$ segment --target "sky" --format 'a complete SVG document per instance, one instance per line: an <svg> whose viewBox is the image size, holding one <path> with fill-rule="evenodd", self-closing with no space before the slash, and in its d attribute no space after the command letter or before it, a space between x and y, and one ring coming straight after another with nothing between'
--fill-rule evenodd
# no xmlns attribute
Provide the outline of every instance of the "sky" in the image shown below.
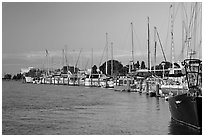
<svg viewBox="0 0 204 137"><path fill-rule="evenodd" d="M183 12L184 6L189 18L190 8L191 3L147 2L142 3L140 2L79 2L75 3L71 2L56 2L52 3L48 2L3 2L2 7L2 73L10 73L14 74L19 73L21 68L32 67L44 68L48 67L55 68L61 68L65 62L62 58L63 54L62 50L66 48L67 59L67 63L74 66L79 58L77 65L82 69L91 67L93 59L93 64L99 65L106 61L105 52L103 56L104 49L106 45L106 33L108 33L108 58L111 59L111 42L113 49L113 58L120 61L125 66L131 59L132 45L131 22L133 22L134 61L145 61L147 65L147 28L148 24L147 17L149 17L150 33L150 45L151 63L154 64L154 27L156 26L162 43L167 60L170 61L171 56L170 17L170 5L173 4L175 18L173 27L174 35L174 48L175 60L179 60L181 54L182 44L182 20L185 18ZM157 52L157 64L164 60L159 43L158 45ZM198 41L201 37L202 33L201 30L196 32ZM46 58L46 51L47 49L49 58ZM199 21L201 22L202 17L198 16ZM201 28L201 23L197 26ZM93 51L93 58L92 58L92 49ZM201 54L202 56L202 50L200 50ZM81 54L79 54L81 49Z"/></svg>

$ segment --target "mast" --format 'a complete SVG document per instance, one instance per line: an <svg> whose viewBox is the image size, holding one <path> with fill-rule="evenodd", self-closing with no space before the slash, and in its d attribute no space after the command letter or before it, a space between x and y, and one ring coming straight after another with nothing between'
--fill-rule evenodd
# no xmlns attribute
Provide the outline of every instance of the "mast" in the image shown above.
<svg viewBox="0 0 204 137"><path fill-rule="evenodd" d="M73 73L75 73L75 67L74 63L75 59L75 56L73 55L73 63L72 61L74 69ZM73 54L74 54L75 54L75 50L73 50Z"/></svg>
<svg viewBox="0 0 204 137"><path fill-rule="evenodd" d="M150 38L149 25L149 17L147 17L148 21L148 71L150 68Z"/></svg>
<svg viewBox="0 0 204 137"><path fill-rule="evenodd" d="M155 44L154 51L154 62L155 60L154 65L154 72L155 74L156 66L156 47L157 43L156 38L156 27L154 27L154 40Z"/></svg>
<svg viewBox="0 0 204 137"><path fill-rule="evenodd" d="M93 66L93 49L92 47L91 58L91 70Z"/></svg>
<svg viewBox="0 0 204 137"><path fill-rule="evenodd" d="M133 34L133 23L131 21L131 25L132 37L132 59L134 65L134 47Z"/></svg>
<svg viewBox="0 0 204 137"><path fill-rule="evenodd" d="M69 65L67 58L67 45L65 45L65 59L67 70L68 73L68 65L69 67L68 63Z"/></svg>
<svg viewBox="0 0 204 137"><path fill-rule="evenodd" d="M81 53L82 49L80 49L80 51L75 65L75 69L77 69L77 67Z"/></svg>
<svg viewBox="0 0 204 137"><path fill-rule="evenodd" d="M47 75L49 75L49 54L47 48L45 52L46 52L46 63L47 65L46 64L47 70Z"/></svg>
<svg viewBox="0 0 204 137"><path fill-rule="evenodd" d="M197 24L197 3L195 3L194 12L195 10L194 15L194 24L193 24L194 26L193 33L194 38L193 41L194 39L193 43L194 41L193 45L194 43L193 52L194 54L192 55L196 55L196 51L197 39L197 34L196 36L197 32L197 26L196 28Z"/></svg>
<svg viewBox="0 0 204 137"><path fill-rule="evenodd" d="M183 56L185 44L184 35L184 21L182 21L182 44L181 55L181 59L182 61L184 57Z"/></svg>
<svg viewBox="0 0 204 137"><path fill-rule="evenodd" d="M106 33L106 75L108 75L108 33Z"/></svg>
<svg viewBox="0 0 204 137"><path fill-rule="evenodd" d="M51 71L52 73L54 69L53 68L53 57L51 57Z"/></svg>
<svg viewBox="0 0 204 137"><path fill-rule="evenodd" d="M62 67L64 67L64 49L62 49Z"/></svg>
<svg viewBox="0 0 204 137"><path fill-rule="evenodd" d="M113 76L113 42L111 42L111 76Z"/></svg>
<svg viewBox="0 0 204 137"><path fill-rule="evenodd" d="M173 37L174 33L173 31L175 31L173 29L174 25L173 27L174 23L173 14L173 9L171 9L171 60L173 70L174 68L174 41ZM171 8L173 8L172 3L170 7Z"/></svg>

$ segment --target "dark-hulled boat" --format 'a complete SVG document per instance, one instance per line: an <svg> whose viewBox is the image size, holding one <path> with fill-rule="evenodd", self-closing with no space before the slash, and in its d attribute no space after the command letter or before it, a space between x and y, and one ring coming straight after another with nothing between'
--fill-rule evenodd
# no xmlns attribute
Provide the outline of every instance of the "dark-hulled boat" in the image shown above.
<svg viewBox="0 0 204 137"><path fill-rule="evenodd" d="M192 127L198 129L202 129L202 61L197 59L187 59L183 61L185 66L186 79L188 83L188 92L183 94L177 95L170 97L169 98L169 107L171 114L172 119L173 119L181 123Z"/></svg>

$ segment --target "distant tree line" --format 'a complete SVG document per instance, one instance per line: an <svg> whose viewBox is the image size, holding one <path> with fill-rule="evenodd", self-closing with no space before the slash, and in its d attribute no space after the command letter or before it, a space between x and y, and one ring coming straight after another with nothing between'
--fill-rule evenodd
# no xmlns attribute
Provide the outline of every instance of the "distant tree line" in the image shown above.
<svg viewBox="0 0 204 137"><path fill-rule="evenodd" d="M5 74L3 78L1 79L8 80L13 80L11 79L15 80L19 80L23 78L23 75L20 73L12 76L11 74Z"/></svg>
<svg viewBox="0 0 204 137"><path fill-rule="evenodd" d="M131 66L127 65L123 66L122 63L116 60L113 60L113 76L119 76L117 75L123 76L127 74L129 70L129 67ZM138 60L135 64L134 62L134 68L131 68L131 70L144 69L146 68L145 63L143 60L140 65L139 61ZM111 67L112 67L111 65L112 61L110 60L108 60L107 63L107 74L110 75L111 75ZM99 68L100 71L105 74L106 72L106 62L104 62ZM95 71L97 70L97 66L95 64L92 68L92 72L94 73L98 73Z"/></svg>
<svg viewBox="0 0 204 137"><path fill-rule="evenodd" d="M123 66L122 63L116 60L113 60L113 73L112 71L113 76L125 76L127 73L128 75L129 67L131 66L127 65ZM32 69L27 73L25 73L25 76L37 77L41 77L42 75L46 73L46 71L44 70L36 69ZM69 66L65 66L61 69L56 69L55 72L58 72L67 73L68 70L73 73L78 71L81 69ZM163 65L161 64L164 64L164 69L167 69L172 67L172 64L169 62L164 62L164 61L154 67L153 65L151 68L152 71L155 67L156 70L162 70L163 69ZM11 74L5 74L3 78L1 79L9 80L13 79L14 80L19 80L23 78L23 75L20 73L12 76ZM131 70L146 69L145 62L143 61L141 61L141 65L139 61L136 61L131 69ZM106 62L104 62L100 67L99 65L99 70L104 74L106 74ZM108 66L107 69L107 73L110 77L111 73L111 65L112 61L110 60L108 60L107 62ZM93 65L91 72L94 74L99 73L96 65ZM160 76L164 75L162 71L156 71L155 74L155 75ZM174 65L176 68L181 67L176 63L174 63ZM165 76L169 75L168 74L168 71L165 71Z"/></svg>

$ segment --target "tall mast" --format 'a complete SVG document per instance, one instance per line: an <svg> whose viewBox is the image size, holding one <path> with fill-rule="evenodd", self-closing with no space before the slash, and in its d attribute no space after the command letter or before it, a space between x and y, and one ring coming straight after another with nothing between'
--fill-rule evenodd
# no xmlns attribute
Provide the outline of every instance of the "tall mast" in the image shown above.
<svg viewBox="0 0 204 137"><path fill-rule="evenodd" d="M111 76L113 76L113 42L111 42Z"/></svg>
<svg viewBox="0 0 204 137"><path fill-rule="evenodd" d="M53 57L51 57L51 72L53 72Z"/></svg>
<svg viewBox="0 0 204 137"><path fill-rule="evenodd" d="M68 66L67 53L67 45L65 45L65 63L66 61L67 73L68 71Z"/></svg>
<svg viewBox="0 0 204 137"><path fill-rule="evenodd" d="M150 68L150 38L149 25L149 17L147 17L148 21L148 71Z"/></svg>
<svg viewBox="0 0 204 137"><path fill-rule="evenodd" d="M93 49L92 47L91 58L91 70L93 66Z"/></svg>
<svg viewBox="0 0 204 137"><path fill-rule="evenodd" d="M154 53L154 62L155 60L154 65L154 72L155 74L156 66L156 47L157 43L156 38L156 27L154 27L154 40L155 44Z"/></svg>
<svg viewBox="0 0 204 137"><path fill-rule="evenodd" d="M106 75L108 75L108 33L106 33Z"/></svg>
<svg viewBox="0 0 204 137"><path fill-rule="evenodd" d="M175 31L173 29L174 25L173 27L174 23L173 14L173 9L171 9L171 58L172 68L174 68L174 41L173 37L174 33L173 31ZM171 5L170 8L173 8L173 5Z"/></svg>
<svg viewBox="0 0 204 137"><path fill-rule="evenodd" d="M76 61L75 68L76 70L77 68L77 67L79 60L82 50L82 49L81 47L78 57Z"/></svg>
<svg viewBox="0 0 204 137"><path fill-rule="evenodd" d="M133 34L133 23L131 21L131 25L132 37L132 59L134 65L134 47Z"/></svg>
<svg viewBox="0 0 204 137"><path fill-rule="evenodd" d="M196 55L195 48L196 50L197 40L197 34L196 36L197 32L197 26L196 28L197 24L197 3L195 3L194 12L195 12L194 15L194 25L193 23L194 27L193 32L194 40L193 38L194 42L193 45L194 45L193 49L193 53L195 53L192 55Z"/></svg>
<svg viewBox="0 0 204 137"><path fill-rule="evenodd" d="M47 66L47 75L49 75L49 54L47 48L46 51L46 60L47 64L46 62Z"/></svg>
<svg viewBox="0 0 204 137"><path fill-rule="evenodd" d="M64 67L64 49L62 49L62 67Z"/></svg>
<svg viewBox="0 0 204 137"><path fill-rule="evenodd" d="M185 44L184 35L184 21L182 21L182 46L181 55L181 59L182 61L184 57L183 56Z"/></svg>

